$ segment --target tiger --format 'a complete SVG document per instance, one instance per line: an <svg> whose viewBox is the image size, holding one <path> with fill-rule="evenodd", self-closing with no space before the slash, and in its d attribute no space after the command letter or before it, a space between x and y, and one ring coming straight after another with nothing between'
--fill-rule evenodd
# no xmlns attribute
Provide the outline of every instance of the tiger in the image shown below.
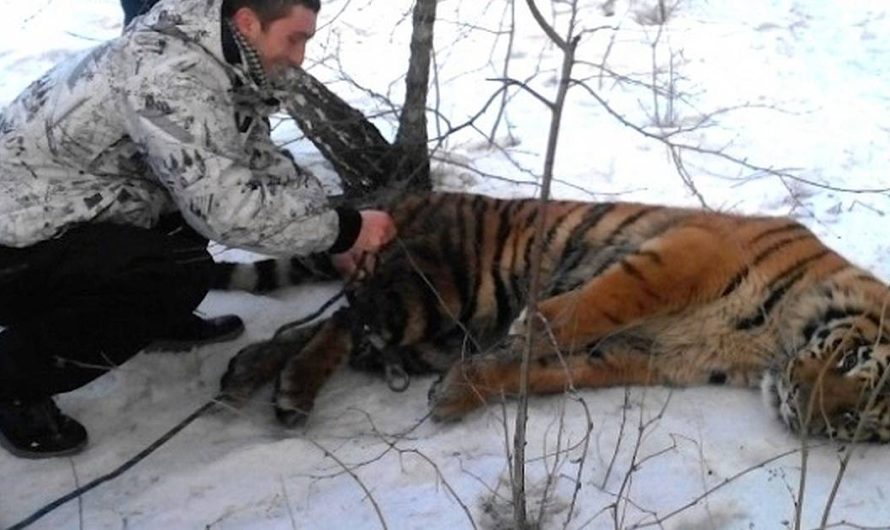
<svg viewBox="0 0 890 530"><path fill-rule="evenodd" d="M530 351L527 384L531 394L551 394L573 389L639 385L759 387L769 409L793 432L843 441L890 442L890 346L885 318L889 286L824 245L804 224L789 218L741 215L708 210L629 202L539 201L535 199L501 199L481 195L434 192L408 197L390 210L399 234L377 257L373 272L347 286L348 305L317 324L303 327L285 326L271 339L247 346L232 358L221 382L221 395L238 407L265 383L275 379L274 406L278 420L288 427L304 424L324 383L345 364L399 374L440 373L429 393L430 414L435 421L456 421L494 399L519 393L523 352ZM250 284L268 289L313 278L334 279L337 273L320 257L308 269L301 260L267 261L255 267ZM541 241L536 310L528 314L536 233ZM239 264L221 275L220 284L238 275Z"/></svg>

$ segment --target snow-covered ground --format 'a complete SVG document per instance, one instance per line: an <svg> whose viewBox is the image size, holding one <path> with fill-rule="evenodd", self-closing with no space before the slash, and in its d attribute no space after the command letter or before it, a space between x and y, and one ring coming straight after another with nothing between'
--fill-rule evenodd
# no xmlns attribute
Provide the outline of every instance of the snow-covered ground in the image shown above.
<svg viewBox="0 0 890 530"><path fill-rule="evenodd" d="M617 1L615 16L604 17L597 1L586 0L579 20L585 30L574 75L628 122L648 133L676 129L675 142L721 153L749 165L686 150L681 157L701 199L685 186L663 144L620 122L583 86L571 91L559 145L555 193L560 197L625 199L793 215L854 261L890 280L886 223L890 177L890 5L884 0L752 0L745 2L681 0L662 29L650 23L654 10L643 1ZM344 370L326 386L306 427L287 431L276 424L265 393L241 412L220 411L199 419L134 469L53 512L32 527L49 529L188 528L438 528L505 527L509 495L505 445L512 437L513 403L488 408L450 426L423 421L430 378L415 378L406 393L393 393L376 377ZM625 528L667 517L663 529L774 529L792 526L801 476L800 442L763 408L757 392L716 388L583 391L576 397L532 398L527 452L530 505L547 496L544 528ZM287 289L268 298L238 293L211 293L201 307L207 314L238 313L246 319L248 332L237 341L182 354L144 354L86 387L58 398L61 408L89 428L89 450L68 460L26 461L0 451L0 528L12 525L49 501L117 467L213 396L228 359L244 345L268 337L280 324L310 313L336 291L334 285ZM307 67L368 114L381 113L377 122L389 135L393 121L385 96L400 102L410 28L410 0L326 0ZM508 43L509 2L441 1L436 29L438 76L430 100L441 118L430 123L433 137L475 116L500 86ZM534 181L541 170L549 120L546 109L529 94L513 91L493 147L488 142L498 104L438 147L440 186L503 195L530 195L535 187L503 181ZM120 31L120 10L115 0L0 0L0 107L49 66ZM828 521L840 528L890 528L890 447L856 447ZM552 98L560 58L529 16L524 2L516 2L517 28L507 75ZM802 528L817 528L838 469L838 447L813 447L807 462ZM329 176L319 155L302 141L291 145L306 164ZM672 97L634 83L652 83L653 55L659 67L655 80L672 86ZM297 136L285 123L275 133L282 142ZM544 14L566 11L566 2L553 3ZM593 423L589 443L583 443L588 419Z"/></svg>

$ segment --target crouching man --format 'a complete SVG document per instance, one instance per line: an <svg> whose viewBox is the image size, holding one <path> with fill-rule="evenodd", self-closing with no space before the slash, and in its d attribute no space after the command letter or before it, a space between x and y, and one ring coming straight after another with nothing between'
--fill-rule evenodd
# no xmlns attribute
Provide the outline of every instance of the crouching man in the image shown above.
<svg viewBox="0 0 890 530"><path fill-rule="evenodd" d="M81 387L154 342L176 350L236 337L244 326L235 315L204 319L193 313L211 285L207 240L275 255L329 252L344 272L350 272L364 252L374 253L396 235L388 213L331 207L319 183L272 143L267 116L296 95L286 87L287 71L302 63L306 43L314 35L320 0L163 0L129 24L122 35L48 71L0 113L0 327L0 443L19 457L43 457L70 454L84 448L88 436L83 426L57 409L51 396Z"/></svg>

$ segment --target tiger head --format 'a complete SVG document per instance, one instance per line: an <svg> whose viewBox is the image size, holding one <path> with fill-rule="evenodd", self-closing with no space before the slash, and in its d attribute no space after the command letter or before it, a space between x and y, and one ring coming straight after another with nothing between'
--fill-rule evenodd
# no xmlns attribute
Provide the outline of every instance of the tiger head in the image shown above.
<svg viewBox="0 0 890 530"><path fill-rule="evenodd" d="M877 333L881 326L875 326L873 320L861 315L850 315L824 324L809 333L809 339L803 346L791 352L767 371L762 384L763 394L768 404L792 430L844 441L890 442L890 343Z"/></svg>

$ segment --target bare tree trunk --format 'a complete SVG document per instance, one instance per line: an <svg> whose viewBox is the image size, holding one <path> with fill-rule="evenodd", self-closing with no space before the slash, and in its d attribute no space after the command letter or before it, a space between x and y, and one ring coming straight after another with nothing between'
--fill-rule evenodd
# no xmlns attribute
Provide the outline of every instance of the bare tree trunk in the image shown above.
<svg viewBox="0 0 890 530"><path fill-rule="evenodd" d="M406 99L400 119L396 140L396 144L400 152L396 173L400 179L404 179L408 189L431 189L429 155L427 147L428 139L426 109L437 0L416 0L413 15L413 27L411 43L411 56L406 81Z"/></svg>

